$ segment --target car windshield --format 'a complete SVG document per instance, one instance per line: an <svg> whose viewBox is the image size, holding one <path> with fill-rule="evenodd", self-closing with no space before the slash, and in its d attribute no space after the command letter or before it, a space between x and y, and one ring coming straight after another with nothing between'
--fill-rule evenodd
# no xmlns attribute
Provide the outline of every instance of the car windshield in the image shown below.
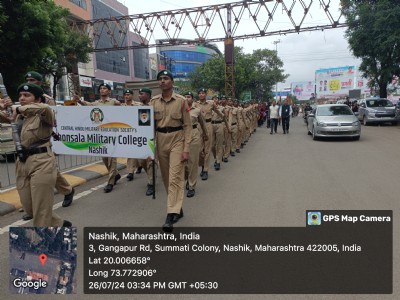
<svg viewBox="0 0 400 300"><path fill-rule="evenodd" d="M329 116L348 115L352 115L353 113L350 108L346 105L347 106L337 106L319 107L317 110L317 115L320 116Z"/></svg>
<svg viewBox="0 0 400 300"><path fill-rule="evenodd" d="M368 107L393 107L393 103L390 101L386 99L376 99L372 100L367 100L366 102Z"/></svg>

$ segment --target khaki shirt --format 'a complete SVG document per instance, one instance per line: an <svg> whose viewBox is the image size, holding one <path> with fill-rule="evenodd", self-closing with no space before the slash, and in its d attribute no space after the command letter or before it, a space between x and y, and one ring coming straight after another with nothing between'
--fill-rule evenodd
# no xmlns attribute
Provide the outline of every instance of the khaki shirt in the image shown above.
<svg viewBox="0 0 400 300"><path fill-rule="evenodd" d="M86 106L106 106L121 105L121 103L117 100L113 98L108 98L103 101L101 99L93 102L83 101L80 102L81 105Z"/></svg>
<svg viewBox="0 0 400 300"><path fill-rule="evenodd" d="M123 106L142 106L142 103L140 102L132 101L132 103L130 104L125 103L127 102L120 104Z"/></svg>
<svg viewBox="0 0 400 300"><path fill-rule="evenodd" d="M42 146L47 146L51 145L50 140L53 130L53 125L55 124L55 120L54 113L52 109L49 105L41 103L34 103L18 107L19 114L17 117L17 123L23 120L22 128L20 134L21 145L26 148Z"/></svg>
<svg viewBox="0 0 400 300"><path fill-rule="evenodd" d="M200 109L202 114L206 121L212 118L212 113L214 110L214 112L218 111L218 115L219 114L220 114L222 118L223 114L217 110L217 107L216 106L213 101L207 100L203 103L199 101L193 103L193 107L194 106Z"/></svg>
<svg viewBox="0 0 400 300"><path fill-rule="evenodd" d="M237 125L238 121L238 109L237 107L233 107L231 111L232 117L232 124L236 123Z"/></svg>
<svg viewBox="0 0 400 300"><path fill-rule="evenodd" d="M202 129L202 131L204 135L208 135L207 129L206 127L206 123L203 116L202 115L200 109L192 106L190 110L190 114L192 123L192 126L197 125L198 130L199 129L198 125L200 125ZM194 131L193 129L193 133L194 135Z"/></svg>
<svg viewBox="0 0 400 300"><path fill-rule="evenodd" d="M184 133L184 152L189 152L189 148L192 134L192 126L191 119L189 111L190 111L186 98L180 95L173 92L170 100L166 101L162 98L162 94L153 97L150 101L150 105L154 107L154 111L156 123L156 129L159 127L177 127L182 126Z"/></svg>

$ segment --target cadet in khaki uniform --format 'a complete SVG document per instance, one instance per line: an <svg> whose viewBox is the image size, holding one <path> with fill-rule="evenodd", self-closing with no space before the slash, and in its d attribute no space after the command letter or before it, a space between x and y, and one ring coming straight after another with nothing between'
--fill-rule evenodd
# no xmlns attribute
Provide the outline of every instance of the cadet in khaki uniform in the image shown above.
<svg viewBox="0 0 400 300"><path fill-rule="evenodd" d="M132 158L127 158L127 169L128 173L127 178L128 181L132 181L134 178L134 172L135 170L138 166L138 159ZM124 96L125 104L124 102L123 106L136 106L140 105L140 103L133 101L133 97L134 93L133 90L129 89L126 89L124 92Z"/></svg>
<svg viewBox="0 0 400 300"><path fill-rule="evenodd" d="M203 141L204 155L205 153L204 160L204 164L201 175L202 180L207 180L208 178L209 160L210 162L211 149L213 142L212 138L213 134L213 130L211 122L212 120L212 113L213 111L223 117L223 115L217 108L213 101L206 101L207 91L204 87L198 90L199 102L194 102L194 106L200 109L203 116L205 120L207 125L206 124L208 135L208 141Z"/></svg>
<svg viewBox="0 0 400 300"><path fill-rule="evenodd" d="M235 156L236 146L237 142L238 130L238 111L237 107L235 107L231 98L229 99L228 100L228 105L232 108L231 111L232 116L231 131L232 129L231 138L231 145L230 154L231 156Z"/></svg>
<svg viewBox="0 0 400 300"><path fill-rule="evenodd" d="M36 227L51 227L72 226L71 222L63 220L53 212L54 191L57 175L57 169L55 156L51 149L51 143L50 141L55 121L53 110L47 105L42 103L43 99L43 91L41 87L37 85L29 83L24 83L18 87L20 107L12 106L13 117L16 121L23 153L20 153L16 162L16 184L20 199L25 211L29 214L33 216L33 225Z"/></svg>
<svg viewBox="0 0 400 300"><path fill-rule="evenodd" d="M90 102L79 100L78 101L81 105L86 106L86 105L93 106L111 106L115 105L118 106L122 104L117 100L109 97L111 93L111 86L103 83L99 85L100 99L93 102ZM117 183L121 176L118 172L117 167L117 158L113 157L102 157L103 162L108 170L109 174L108 184L105 186L104 190L107 194L113 190L113 186Z"/></svg>
<svg viewBox="0 0 400 300"><path fill-rule="evenodd" d="M65 196L62 205L64 207L69 207L72 203L75 190L73 188L64 177L60 172L57 165L57 177L55 189L61 194ZM30 71L25 75L25 79L27 83L32 83L42 87L43 79L42 75L34 71ZM45 101L43 102L51 106L56 106L55 100L50 96L46 94L43 94ZM33 217L28 214L23 216L23 220L28 220Z"/></svg>
<svg viewBox="0 0 400 300"><path fill-rule="evenodd" d="M224 122L230 133L230 129L228 125L223 111L223 107L219 105L218 97L214 96L213 99L214 103L217 108L212 115L212 122L213 131L212 135L213 143L212 150L215 161L214 163L214 167L216 171L220 170L220 164L222 160L223 154L224 131ZM218 111L219 113L215 113Z"/></svg>
<svg viewBox="0 0 400 300"><path fill-rule="evenodd" d="M224 132L223 153L223 160L226 164L228 161L228 157L230 156L231 152L232 136L231 138L232 130L232 107L229 106L227 102L227 98L225 97L221 97L221 104L223 108L224 112L225 118L227 121L229 128L226 125L224 128Z"/></svg>
<svg viewBox="0 0 400 300"><path fill-rule="evenodd" d="M189 161L189 151L192 132L192 126L189 111L190 111L186 99L182 96L174 93L173 88L173 76L171 72L167 70L163 70L157 74L157 78L162 94L156 96L151 99L150 104L154 107L154 111L156 124L156 150L163 182L168 195L167 206L167 215L165 223L162 228L166 232L172 232L174 224L183 216L183 212L182 208L184 192L184 162Z"/></svg>
<svg viewBox="0 0 400 300"><path fill-rule="evenodd" d="M195 194L195 189L197 182L198 172L199 156L203 139L208 140L208 134L204 118L201 113L200 109L193 106L193 93L188 92L184 94L190 108L190 113L192 124L192 134L190 146L189 159L188 165L186 166L187 182L187 197L193 197ZM199 124L201 127L202 131L199 130Z"/></svg>
<svg viewBox="0 0 400 300"><path fill-rule="evenodd" d="M155 175L153 172L153 162L155 163L155 159L154 161L150 159L138 159L138 167L144 169L147 175L147 187L146 196L150 196L153 195L154 191L153 178ZM140 106L141 105L145 106L149 106L152 92L150 89L146 88L141 88L139 91L139 98L141 102ZM154 166L157 167L157 164Z"/></svg>

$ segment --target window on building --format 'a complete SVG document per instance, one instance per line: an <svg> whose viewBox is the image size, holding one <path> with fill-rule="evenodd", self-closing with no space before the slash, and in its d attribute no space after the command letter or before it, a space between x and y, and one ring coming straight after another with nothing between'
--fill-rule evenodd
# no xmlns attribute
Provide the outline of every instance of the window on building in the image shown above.
<svg viewBox="0 0 400 300"><path fill-rule="evenodd" d="M149 59L148 48L136 48L138 49L133 49L134 67L134 76L138 78L148 79L150 78L149 67ZM133 46L139 46L140 44L133 42L132 43Z"/></svg>
<svg viewBox="0 0 400 300"><path fill-rule="evenodd" d="M69 2L71 2L80 7L86 10L87 10L87 5L86 0L69 0Z"/></svg>

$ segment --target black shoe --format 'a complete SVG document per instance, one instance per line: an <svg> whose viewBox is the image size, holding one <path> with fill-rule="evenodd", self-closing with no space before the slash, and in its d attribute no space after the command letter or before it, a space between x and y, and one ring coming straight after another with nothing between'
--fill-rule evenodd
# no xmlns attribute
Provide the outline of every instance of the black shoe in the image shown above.
<svg viewBox="0 0 400 300"><path fill-rule="evenodd" d="M214 169L216 167L217 163L215 160L214 165Z"/></svg>
<svg viewBox="0 0 400 300"><path fill-rule="evenodd" d="M111 192L113 189L113 185L111 184L107 184L104 188L104 192L107 193Z"/></svg>
<svg viewBox="0 0 400 300"><path fill-rule="evenodd" d="M217 171L220 170L220 163L217 163L215 166L215 170Z"/></svg>
<svg viewBox="0 0 400 300"><path fill-rule="evenodd" d="M63 223L62 227L72 227L72 223L70 221L64 220Z"/></svg>
<svg viewBox="0 0 400 300"><path fill-rule="evenodd" d="M208 178L208 172L207 171L203 171L203 173L201 177L202 180L207 180Z"/></svg>
<svg viewBox="0 0 400 300"><path fill-rule="evenodd" d="M129 173L127 176L127 180L130 181L132 181L134 178L134 174L133 173Z"/></svg>
<svg viewBox="0 0 400 300"><path fill-rule="evenodd" d="M174 225L173 218L173 214L169 213L170 214L167 214L166 220L163 226L162 225L162 229L164 232L171 233L173 230L173 223Z"/></svg>
<svg viewBox="0 0 400 300"><path fill-rule="evenodd" d="M236 149L236 153L240 153L240 149Z"/></svg>
<svg viewBox="0 0 400 300"><path fill-rule="evenodd" d="M23 215L22 219L26 221L31 220L33 217L34 216L30 214L27 214Z"/></svg>
<svg viewBox="0 0 400 300"><path fill-rule="evenodd" d="M270 132L271 136L273 133L274 132Z"/></svg>
<svg viewBox="0 0 400 300"><path fill-rule="evenodd" d="M285 130L284 132L283 130L283 134L286 134Z"/></svg>
<svg viewBox="0 0 400 300"><path fill-rule="evenodd" d="M241 144L240 148L243 149L244 148L244 144Z"/></svg>
<svg viewBox="0 0 400 300"><path fill-rule="evenodd" d="M192 190L188 190L187 194L187 198L188 196L189 198L194 196L195 195L195 191L193 188Z"/></svg>
<svg viewBox="0 0 400 300"><path fill-rule="evenodd" d="M275 131L275 134L277 134L277 131Z"/></svg>
<svg viewBox="0 0 400 300"><path fill-rule="evenodd" d="M172 221L174 224L178 222L184 215L183 212L183 210L182 207L179 214L173 213L172 212L173 218L172 216Z"/></svg>
<svg viewBox="0 0 400 300"><path fill-rule="evenodd" d="M228 158L223 158L223 162L227 163L228 162Z"/></svg>
<svg viewBox="0 0 400 300"><path fill-rule="evenodd" d="M186 184L185 188L187 189L185 190L189 190L189 183L187 180ZM200 176L202 176L201 174Z"/></svg>
<svg viewBox="0 0 400 300"><path fill-rule="evenodd" d="M287 134L289 134L289 130L287 130Z"/></svg>
<svg viewBox="0 0 400 300"><path fill-rule="evenodd" d="M142 170L142 168L143 167L139 166L136 171L135 174L140 174Z"/></svg>
<svg viewBox="0 0 400 300"><path fill-rule="evenodd" d="M154 186L149 184L147 186L146 196L150 196L153 195L154 191Z"/></svg>
<svg viewBox="0 0 400 300"><path fill-rule="evenodd" d="M75 191L73 187L71 193L64 196L64 199L62 205L63 207L67 207L71 205L73 200L73 198Z"/></svg>
<svg viewBox="0 0 400 300"><path fill-rule="evenodd" d="M230 155L233 157L235 157L235 152L231 152Z"/></svg>
<svg viewBox="0 0 400 300"><path fill-rule="evenodd" d="M119 174L118 173L115 177L114 184L115 186L120 179L121 179L121 175Z"/></svg>

